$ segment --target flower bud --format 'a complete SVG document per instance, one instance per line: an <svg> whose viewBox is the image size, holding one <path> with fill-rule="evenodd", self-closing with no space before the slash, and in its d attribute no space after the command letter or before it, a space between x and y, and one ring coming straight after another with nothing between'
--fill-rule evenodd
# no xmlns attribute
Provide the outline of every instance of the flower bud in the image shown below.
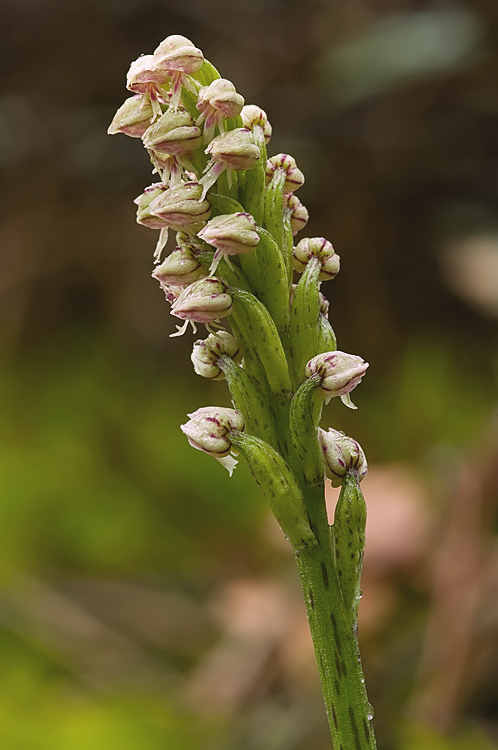
<svg viewBox="0 0 498 750"><path fill-rule="evenodd" d="M238 170L254 168L260 156L260 152L254 141L253 135L249 129L245 128L237 128L226 133L217 136L207 147L206 151L214 160L234 169Z"/></svg>
<svg viewBox="0 0 498 750"><path fill-rule="evenodd" d="M153 229L162 229L167 225L165 221L159 217L151 213L150 206L153 201L163 195L169 188L162 183L156 183L144 189L143 194L137 197L134 202L137 204L137 223Z"/></svg>
<svg viewBox="0 0 498 750"><path fill-rule="evenodd" d="M237 341L234 336L224 330L220 330L215 333L211 334L204 340L195 341L191 358L196 374L209 379L216 380L223 380L225 376L218 364L219 357L223 354L232 359L238 354L239 346Z"/></svg>
<svg viewBox="0 0 498 750"><path fill-rule="evenodd" d="M331 480L332 486L337 487L341 485L344 477L349 470L356 469L360 481L366 476L368 469L367 462L363 451L358 442L339 431L329 428L328 432L319 428L318 435L323 454L326 476Z"/></svg>
<svg viewBox="0 0 498 750"><path fill-rule="evenodd" d="M202 197L204 197L209 188L214 184L223 171L228 170L229 184L231 177L231 170L249 170L254 168L260 158L260 148L255 144L252 132L245 128L236 128L214 138L204 152L211 156L211 160L208 164L199 182L203 187Z"/></svg>
<svg viewBox="0 0 498 750"><path fill-rule="evenodd" d="M174 229L181 230L188 226L201 224L209 218L211 207L208 201L201 199L202 187L198 182L189 182L165 191L151 202L149 207L150 213L162 220Z"/></svg>
<svg viewBox="0 0 498 750"><path fill-rule="evenodd" d="M135 96L129 97L117 111L108 129L108 134L123 133L129 136L134 137L141 138L150 125L152 121L154 113L149 98L137 93Z"/></svg>
<svg viewBox="0 0 498 750"><path fill-rule="evenodd" d="M268 185L271 181L275 172L281 169L285 174L285 181L283 187L283 194L292 193L304 184L304 174L299 170L293 157L286 154L279 154L272 157L267 161L266 172L266 184Z"/></svg>
<svg viewBox="0 0 498 750"><path fill-rule="evenodd" d="M202 131L195 125L192 117L185 109L179 108L175 111L170 109L155 122L144 134L142 139L145 147L153 151L158 157L179 155L195 149L202 144Z"/></svg>
<svg viewBox="0 0 498 750"><path fill-rule="evenodd" d="M162 284L166 284L172 286L184 286L192 283L198 280L201 276L205 275L205 270L198 259L196 250L193 245L184 244L176 247L170 255L156 268L152 274L153 278L157 279Z"/></svg>
<svg viewBox="0 0 498 750"><path fill-rule="evenodd" d="M233 409L218 407L204 407L188 415L191 419L185 424L180 426L191 446L212 456L225 466L231 475L237 462L229 454L232 448L229 436L233 430L242 432L244 428L244 420L240 412Z"/></svg>
<svg viewBox="0 0 498 750"><path fill-rule="evenodd" d="M306 226L309 216L308 210L306 208L301 202L298 197L292 193L287 195L287 209L289 213L291 228L293 236L294 236Z"/></svg>
<svg viewBox="0 0 498 750"><path fill-rule="evenodd" d="M247 128L256 132L258 129L266 144L269 142L272 132L272 128L269 122L265 111L256 105L247 105L242 108L241 116L244 128Z"/></svg>
<svg viewBox="0 0 498 750"><path fill-rule="evenodd" d="M232 298L227 292L227 285L220 279L216 277L201 278L191 285L185 288L176 301L172 304L171 313L175 316L183 320L203 323L207 323L230 315L232 310Z"/></svg>
<svg viewBox="0 0 498 750"><path fill-rule="evenodd" d="M153 55L141 55L139 58L131 63L127 76L127 88L136 93L140 93L144 94L150 92L150 83L163 83L167 76L155 70Z"/></svg>
<svg viewBox="0 0 498 750"><path fill-rule="evenodd" d="M340 396L342 401L351 408L356 408L349 398L349 393L359 384L369 365L361 357L338 351L333 351L320 354L311 359L307 364L305 370L305 378L320 376L319 387L327 401L334 397Z"/></svg>
<svg viewBox="0 0 498 750"><path fill-rule="evenodd" d="M324 238L303 238L293 250L293 263L295 270L301 273L312 258L317 258L321 264L321 271L319 276L319 280L326 280L334 278L340 270L340 258L335 252L332 244Z"/></svg>
<svg viewBox="0 0 498 750"><path fill-rule="evenodd" d="M217 123L222 134L224 131L223 119L228 118L237 117L240 113L244 104L244 100L242 96L236 92L234 84L228 80L220 78L215 80L208 86L201 88L198 95L197 108L201 113L196 122L197 126L205 120L205 134L204 141L207 143L213 138L215 126Z"/></svg>
<svg viewBox="0 0 498 750"><path fill-rule="evenodd" d="M162 84L169 80L170 92L170 105L172 110L176 110L180 101L183 85L195 94L197 90L195 83L188 76L201 68L204 61L203 53L193 45L187 38L180 35L173 35L166 38L154 51L152 65L154 80Z"/></svg>
<svg viewBox="0 0 498 750"><path fill-rule="evenodd" d="M171 75L175 72L180 72L186 74L192 74L201 68L204 61L204 57L202 51L194 46L192 42L184 36L178 35L171 35L161 42L154 52L153 57L154 68Z"/></svg>
<svg viewBox="0 0 498 750"><path fill-rule="evenodd" d="M252 251L259 242L259 236L256 230L256 223L253 217L247 213L237 213L220 215L210 220L198 234L199 237L209 244L215 247L220 254L231 255L244 254Z"/></svg>

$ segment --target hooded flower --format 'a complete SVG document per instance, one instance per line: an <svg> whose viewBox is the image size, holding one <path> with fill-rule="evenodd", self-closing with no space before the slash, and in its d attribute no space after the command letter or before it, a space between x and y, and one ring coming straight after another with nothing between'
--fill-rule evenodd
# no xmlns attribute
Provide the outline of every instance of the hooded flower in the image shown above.
<svg viewBox="0 0 498 750"><path fill-rule="evenodd" d="M232 430L243 431L245 426L243 417L241 413L233 409L218 407L203 407L189 415L189 421L181 427L191 446L212 456L222 463L231 475L237 462L234 458L229 455L232 448L229 435Z"/></svg>
<svg viewBox="0 0 498 750"><path fill-rule="evenodd" d="M317 355L307 363L305 370L305 376L309 378L317 376L318 386L327 401L334 397L340 396L343 403L351 408L356 409L348 394L359 384L369 365L361 357L338 351L334 351Z"/></svg>

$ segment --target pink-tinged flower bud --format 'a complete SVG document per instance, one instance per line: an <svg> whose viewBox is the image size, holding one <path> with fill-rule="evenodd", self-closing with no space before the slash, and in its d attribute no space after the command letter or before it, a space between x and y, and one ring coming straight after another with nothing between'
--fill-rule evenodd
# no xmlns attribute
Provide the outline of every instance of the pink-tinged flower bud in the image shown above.
<svg viewBox="0 0 498 750"><path fill-rule="evenodd" d="M369 365L361 357L337 351L318 354L307 363L305 370L305 378L320 376L318 387L327 401L334 397L340 396L343 403L351 408L356 408L349 397L349 393L359 384Z"/></svg>
<svg viewBox="0 0 498 750"><path fill-rule="evenodd" d="M170 102L172 110L176 110L180 101L183 85L192 92L197 93L196 85L189 76L202 67L204 60L202 51L195 47L190 40L180 35L173 35L166 38L154 51L153 60L154 71L159 75L163 75L165 80L169 78L171 97Z"/></svg>
<svg viewBox="0 0 498 750"><path fill-rule="evenodd" d="M341 432L330 428L327 432L319 428L318 435L323 454L326 476L330 479L333 487L337 487L341 485L344 477L350 469L355 469L358 473L358 478L360 482L366 475L368 471L368 467L364 452L358 442Z"/></svg>
<svg viewBox="0 0 498 750"><path fill-rule="evenodd" d="M291 228L293 236L294 236L306 226L309 218L309 214L307 209L301 202L298 197L291 193L286 196L287 200L287 210L289 211Z"/></svg>
<svg viewBox="0 0 498 750"><path fill-rule="evenodd" d="M319 280L326 280L334 278L340 270L340 258L335 252L332 244L322 237L318 238L303 238L293 250L293 263L295 270L301 273L312 258L316 258L320 261L321 269Z"/></svg>
<svg viewBox="0 0 498 750"><path fill-rule="evenodd" d="M217 136L209 145L206 150L213 160L220 162L231 168L238 170L254 168L259 159L260 153L258 148L255 144L251 131L245 128L237 128L226 133Z"/></svg>
<svg viewBox="0 0 498 750"><path fill-rule="evenodd" d="M253 169L256 165L260 156L260 151L254 140L252 132L245 128L236 128L214 138L208 146L205 152L211 156L211 160L208 164L204 175L199 181L203 188L203 197L224 170L228 170L229 183L231 179L231 170L238 170Z"/></svg>
<svg viewBox="0 0 498 750"><path fill-rule="evenodd" d="M154 69L154 60L153 55L141 55L139 58L131 63L127 76L127 88L136 93L140 93L144 94L149 92L150 88L149 84L154 83L161 83L166 80L166 76L159 73Z"/></svg>
<svg viewBox="0 0 498 750"><path fill-rule="evenodd" d="M153 56L153 65L156 70L161 70L172 76L173 72L181 72L187 74L192 74L201 68L204 61L204 57L202 51L194 46L192 42L184 36L178 35L171 35L161 42L155 50Z"/></svg>
<svg viewBox="0 0 498 750"><path fill-rule="evenodd" d="M108 134L115 134L120 132L132 137L141 138L150 125L152 121L154 114L149 98L140 94L129 97L117 111L108 129Z"/></svg>
<svg viewBox="0 0 498 750"><path fill-rule="evenodd" d="M153 152L159 159L170 156L180 155L195 149L201 145L202 139L202 130L195 125L192 117L185 109L179 108L175 111L170 109L156 121L144 134L142 139L145 147Z"/></svg>
<svg viewBox="0 0 498 750"><path fill-rule="evenodd" d="M256 222L249 213L237 213L220 215L210 220L198 234L199 237L209 244L217 248L210 271L216 268L218 262L222 256L244 254L253 251L260 239L256 229Z"/></svg>
<svg viewBox="0 0 498 750"><path fill-rule="evenodd" d="M189 182L165 191L150 203L149 208L151 214L157 217L176 230L182 230L186 227L196 227L200 229L203 223L208 219L211 212L211 206L209 202L201 198L202 188L198 182Z"/></svg>
<svg viewBox="0 0 498 750"><path fill-rule="evenodd" d="M188 415L191 419L181 427L191 446L212 456L225 466L231 475L237 462L229 455L232 448L230 440L230 433L235 430L242 432L245 426L243 417L241 413L233 409L218 407L204 407Z"/></svg>
<svg viewBox="0 0 498 750"><path fill-rule="evenodd" d="M244 127L249 129L261 136L266 144L269 142L272 132L272 128L269 122L265 111L256 105L247 105L242 108L241 115Z"/></svg>
<svg viewBox="0 0 498 750"><path fill-rule="evenodd" d="M131 63L127 76L127 88L133 92L145 95L149 101L153 111L154 119L161 116L162 111L160 102L168 104L168 96L160 87L168 78L167 74L161 71L157 71L154 66L154 60L152 55L143 55Z"/></svg>
<svg viewBox="0 0 498 750"><path fill-rule="evenodd" d="M184 289L172 306L171 313L181 319L201 323L207 323L229 316L232 310L232 298L227 292L227 284L217 277L208 277L200 279Z"/></svg>
<svg viewBox="0 0 498 750"><path fill-rule="evenodd" d="M217 124L221 133L225 132L224 123L224 118L228 118L237 117L240 113L244 104L244 100L242 96L236 92L234 84L226 79L221 78L215 80L208 86L201 88L198 95L197 108L201 113L197 119L196 124L198 125L205 121L204 143L208 143L213 138L215 130Z"/></svg>
<svg viewBox="0 0 498 750"><path fill-rule="evenodd" d="M167 225L165 221L159 217L151 213L150 206L153 201L164 194L170 188L162 183L156 183L145 188L143 194L137 197L134 202L137 204L137 222L142 225L154 229L162 229Z"/></svg>
<svg viewBox="0 0 498 750"><path fill-rule="evenodd" d="M268 185L272 179L275 172L281 169L285 174L285 181L283 187L284 194L292 193L304 184L305 179L303 173L299 170L293 157L286 154L279 154L272 157L267 161L266 172L266 184Z"/></svg>
<svg viewBox="0 0 498 750"><path fill-rule="evenodd" d="M220 356L224 354L231 359L235 358L239 351L239 346L237 341L234 336L223 330L211 334L204 340L195 341L191 358L196 374L209 379L216 380L223 380L225 376L218 364Z"/></svg>
<svg viewBox="0 0 498 750"><path fill-rule="evenodd" d="M176 247L168 257L153 271L152 276L162 284L166 284L169 286L183 286L188 285L196 281L207 273L205 269L198 260L196 248L193 245L183 244Z"/></svg>

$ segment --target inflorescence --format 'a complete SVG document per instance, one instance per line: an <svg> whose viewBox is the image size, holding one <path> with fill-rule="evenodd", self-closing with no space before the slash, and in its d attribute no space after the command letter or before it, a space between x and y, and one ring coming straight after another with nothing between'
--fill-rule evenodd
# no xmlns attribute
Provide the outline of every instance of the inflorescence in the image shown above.
<svg viewBox="0 0 498 750"><path fill-rule="evenodd" d="M328 320L328 302L319 290L322 282L336 277L341 263L331 243L322 237L301 239L294 247L294 236L306 226L309 213L295 194L305 180L291 155L281 154L267 158L266 148L273 132L265 112L256 105L247 105L231 81L224 79L187 38L174 34L163 41L152 54L143 55L130 65L126 85L132 94L116 112L108 131L142 139L158 179L136 199L138 223L159 231L153 273L171 306L171 314L185 322L173 336L183 334L189 323L206 325L208 337L195 343L192 359L196 373L207 378L227 380L235 409L207 408L197 410L182 428L193 446L216 457L231 471L236 463L231 454L240 451L250 460L239 439L244 430L275 454L290 462L300 456L299 424L292 424L293 412L299 422L299 407L312 411L312 427L320 453L321 476L328 475L336 486L351 468L363 479L367 464L359 444L335 430L323 431L318 426L322 405L337 395L351 408L355 408L348 393L359 383L368 366L360 357L337 351L336 338ZM162 261L170 229L176 233L175 249ZM294 270L302 276L293 284Z"/></svg>

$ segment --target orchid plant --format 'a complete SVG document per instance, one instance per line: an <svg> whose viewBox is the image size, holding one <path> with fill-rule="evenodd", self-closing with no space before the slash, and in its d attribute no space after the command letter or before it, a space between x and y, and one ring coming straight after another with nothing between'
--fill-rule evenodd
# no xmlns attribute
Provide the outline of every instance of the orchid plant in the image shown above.
<svg viewBox="0 0 498 750"><path fill-rule="evenodd" d="M349 408L355 408L349 393L359 384L368 366L361 357L337 350L336 338L328 319L328 302L320 291L321 283L336 277L341 263L331 243L322 237L302 239L294 246L294 237L307 224L308 212L295 194L305 179L291 155L266 156L272 130L264 110L247 104L231 82L223 78L193 43L181 35L168 36L152 54L141 56L130 65L126 85L132 94L118 110L108 131L142 139L158 179L136 199L138 223L159 231L153 275L171 306L171 314L184 322L173 337L204 323L208 336L194 343L192 361L196 373L205 378L226 380L234 408L208 407L195 411L181 428L192 446L216 458L232 474L238 454L245 459L294 552L303 590L332 739L336 750L372 750L376 746L358 647L357 622L365 531L366 508L359 484L368 468L359 443L334 429L322 430L319 425L324 405L337 396ZM324 491L327 478L341 488L332 526L328 522ZM162 260L169 232L175 232L175 248Z"/></svg>

